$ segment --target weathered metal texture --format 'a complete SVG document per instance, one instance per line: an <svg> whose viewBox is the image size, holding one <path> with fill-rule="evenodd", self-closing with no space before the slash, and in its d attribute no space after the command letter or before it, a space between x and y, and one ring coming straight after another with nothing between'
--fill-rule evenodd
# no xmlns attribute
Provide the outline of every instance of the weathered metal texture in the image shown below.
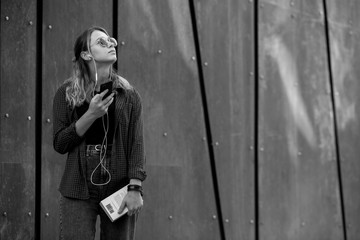
<svg viewBox="0 0 360 240"><path fill-rule="evenodd" d="M133 84L142 96L144 112L144 124L146 144L148 179L144 182L145 194L144 208L139 219L139 227L137 231L137 239L220 239L219 225L217 216L207 143L203 139L206 135L204 122L198 71L195 56L195 50L188 1L173 0L160 2L147 0L148 1L119 1L118 40L120 44L119 49L119 72Z"/></svg>
<svg viewBox="0 0 360 240"><path fill-rule="evenodd" d="M1 1L1 60L0 93L1 98L0 105L0 224L0 239L32 239L34 235L35 201L35 93L36 37L36 1L32 0L26 1Z"/></svg>
<svg viewBox="0 0 360 240"><path fill-rule="evenodd" d="M360 134L359 136L360 128L359 124L360 114L360 98L359 94L360 90L359 80L360 74L360 68L358 67L360 50L358 42L360 38L360 18L359 14L360 6L360 2L355 0L347 1L341 1L327 0L327 8L329 24L331 63L331 67L335 91L334 92L336 106L337 122L337 126L341 164L345 212L347 228L347 239L352 240L358 239L360 234L360 173L359 150Z"/></svg>
<svg viewBox="0 0 360 240"><path fill-rule="evenodd" d="M260 239L315 239L343 239L342 219L335 147L334 122L331 102L329 74L325 34L323 1L302 1L302 5L297 6L298 1L269 1L260 1L259 10L259 166L259 233Z"/></svg>
<svg viewBox="0 0 360 240"><path fill-rule="evenodd" d="M41 192L42 196L41 207L41 239L53 239L58 236L59 223L58 202L59 195L58 188L65 164L66 156L58 154L53 150L52 125L52 106L53 98L57 89L65 80L71 76L72 70L73 46L76 39L83 31L92 26L97 25L105 28L112 34L112 1L99 1L95 0L87 1L60 1L52 0L43 2L43 56L42 107L42 179Z"/></svg>
<svg viewBox="0 0 360 240"><path fill-rule="evenodd" d="M242 1L234 0L218 1L214 0L208 1L200 1L195 1L196 17L200 46L205 88L214 150L218 185L226 239L254 239L255 198L254 181L254 113L255 109L254 98L254 6L253 1Z"/></svg>

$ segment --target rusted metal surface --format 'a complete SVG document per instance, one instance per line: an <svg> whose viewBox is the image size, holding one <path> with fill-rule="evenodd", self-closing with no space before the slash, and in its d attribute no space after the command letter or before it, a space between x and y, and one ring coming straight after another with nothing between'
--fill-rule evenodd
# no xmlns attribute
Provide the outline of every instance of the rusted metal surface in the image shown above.
<svg viewBox="0 0 360 240"><path fill-rule="evenodd" d="M36 1L17 1L1 1L1 60L0 93L1 98L0 105L0 207L0 239L30 239L34 237L35 199L35 98L36 34Z"/></svg>
<svg viewBox="0 0 360 240"><path fill-rule="evenodd" d="M324 21L323 14L315 14L323 12L322 1L308 1L298 8L288 5L284 5L284 1L261 1L259 12L259 128L259 193L260 239L337 239L343 239L342 217L335 147L334 122L331 101ZM308 12L307 4L311 4L312 11Z"/></svg>
<svg viewBox="0 0 360 240"><path fill-rule="evenodd" d="M66 156L58 154L53 150L52 141L52 104L53 98L57 89L71 74L72 69L73 47L76 37L88 28L95 25L102 26L112 33L112 1L107 1L101 2L95 0L75 2L73 1L58 1L52 0L43 2L43 10L44 14L43 21L43 76L42 87L43 91L42 96L42 154L42 180L41 191L42 195L41 210L41 239L53 239L58 236L59 223L58 202L59 195L58 188L65 164Z"/></svg>
<svg viewBox="0 0 360 240"><path fill-rule="evenodd" d="M41 239L55 239L59 236L58 187L66 156L55 153L52 144L52 100L56 90L71 73L74 40L88 26L101 25L112 33L113 21L118 18L118 71L137 88L143 99L148 178L144 184L145 194L144 201L145 205L138 222L137 239L220 239L221 233L219 221L223 221L225 239L255 239L255 207L259 205L259 239L326 240L344 239L345 229L349 240L359 237L360 165L357 161L359 136L359 71L356 64L359 51L360 21L358 1L314 0L258 0L259 26L255 27L254 0L194 1L195 13L201 60L199 69L194 40L190 1L118 1L118 14L114 16L113 1L43 1L43 13L38 13L35 0L23 1L1 1L0 146L0 239L33 239L35 224L35 144L35 121L41 121L41 180ZM204 82L219 192L222 220L217 214L210 155L207 143L204 110L200 86ZM343 226L336 152L335 129L338 134L339 149L346 228ZM42 51L42 93L36 92L37 51ZM329 20L330 52L328 56L324 19L326 12ZM36 49L36 29L42 27L42 49ZM254 169L255 143L258 122L258 170ZM256 28L259 32L258 56L254 53ZM331 95L335 97L337 130L335 127ZM36 119L35 113L36 107L42 107L42 119ZM35 94L42 94L42 103L36 106ZM258 173L259 189L255 189L254 173ZM331 92L329 71L331 71L335 91ZM258 57L259 70L254 68L254 57ZM37 14L43 14L43 22L37 23ZM254 90L258 80L258 96ZM327 3L327 13L322 5ZM258 100L259 110L254 108ZM254 120L256 110L259 118ZM331 59L331 70L327 67ZM204 79L200 79L200 70ZM259 199L254 195L258 191Z"/></svg>
<svg viewBox="0 0 360 240"><path fill-rule="evenodd" d="M35 196L34 192L35 188L34 179L34 166L30 164L6 163L2 163L0 166L1 181L2 189L0 197L0 235L1 239L33 239L34 235L35 211Z"/></svg>
<svg viewBox="0 0 360 240"><path fill-rule="evenodd" d="M254 112L255 108L254 93L254 3L250 1L227 0L222 2L212 0L210 1L195 1L196 15L196 20L200 44L202 64L211 129L212 138L215 156L216 170L219 189L220 200L226 239L254 239L255 200L254 177Z"/></svg>
<svg viewBox="0 0 360 240"><path fill-rule="evenodd" d="M360 114L359 98L360 86L359 84L360 70L358 66L360 49L358 44L360 33L360 18L359 14L360 6L360 2L355 0L342 2L331 0L327 0L327 8L329 23L330 45L332 74L334 85L334 93L336 106L337 122L339 138L339 145L341 170L344 198L347 235L347 239L352 240L358 239L360 234L360 210L359 206L360 200L360 167L359 156L360 128L359 124Z"/></svg>
<svg viewBox="0 0 360 240"><path fill-rule="evenodd" d="M143 99L148 178L145 183L145 199L144 208L139 219L139 227L137 231L137 238L142 239L220 239L219 227L210 168L209 154L205 137L205 130L197 65L195 56L195 52L188 1L171 0L163 2L151 1L123 1L119 2L118 40L124 44L119 46L119 65L120 74L129 80L139 91Z"/></svg>

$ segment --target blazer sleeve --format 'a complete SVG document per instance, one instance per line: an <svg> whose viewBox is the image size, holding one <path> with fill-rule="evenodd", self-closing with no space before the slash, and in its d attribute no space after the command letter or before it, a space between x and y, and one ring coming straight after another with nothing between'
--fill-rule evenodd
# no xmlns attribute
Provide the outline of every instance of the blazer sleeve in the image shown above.
<svg viewBox="0 0 360 240"><path fill-rule="evenodd" d="M54 97L53 104L53 145L55 150L60 153L64 154L72 150L76 146L82 142L83 138L79 136L76 132L75 126L76 120L71 121L71 110L66 100L66 90L65 85L59 88Z"/></svg>
<svg viewBox="0 0 360 240"><path fill-rule="evenodd" d="M144 143L143 124L142 105L141 98L139 94L136 90L133 90L132 103L132 109L130 122L129 127L130 134L129 139L130 155L128 161L129 166L128 179L138 179L144 181L146 177L146 173L144 169L145 163L145 152Z"/></svg>

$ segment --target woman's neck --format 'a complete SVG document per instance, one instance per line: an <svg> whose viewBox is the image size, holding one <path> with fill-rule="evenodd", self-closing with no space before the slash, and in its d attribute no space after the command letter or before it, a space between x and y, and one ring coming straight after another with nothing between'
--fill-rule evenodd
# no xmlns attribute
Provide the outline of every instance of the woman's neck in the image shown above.
<svg viewBox="0 0 360 240"><path fill-rule="evenodd" d="M95 69L92 69L91 71L91 75L94 80L96 80L95 74L96 74L97 71L97 80L96 89L97 91L100 90L100 85L109 81L110 73L110 67L98 67L96 72L95 73Z"/></svg>

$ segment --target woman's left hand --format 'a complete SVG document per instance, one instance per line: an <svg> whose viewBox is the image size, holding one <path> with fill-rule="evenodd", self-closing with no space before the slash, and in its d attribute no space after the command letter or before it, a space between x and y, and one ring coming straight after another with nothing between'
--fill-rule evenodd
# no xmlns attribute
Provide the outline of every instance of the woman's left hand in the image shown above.
<svg viewBox="0 0 360 240"><path fill-rule="evenodd" d="M131 216L131 215L139 213L141 209L143 206L143 199L139 191L128 191L119 209L118 213L120 213L124 210L125 206L128 210L128 215Z"/></svg>

